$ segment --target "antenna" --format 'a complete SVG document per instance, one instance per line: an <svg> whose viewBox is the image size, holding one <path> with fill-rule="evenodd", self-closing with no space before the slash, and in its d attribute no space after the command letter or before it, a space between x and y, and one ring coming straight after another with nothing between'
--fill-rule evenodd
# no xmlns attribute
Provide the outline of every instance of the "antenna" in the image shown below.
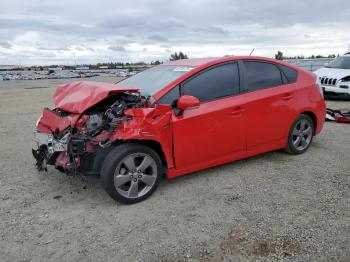
<svg viewBox="0 0 350 262"><path fill-rule="evenodd" d="M251 56L255 50L253 47L252 51L251 51L249 56Z"/></svg>

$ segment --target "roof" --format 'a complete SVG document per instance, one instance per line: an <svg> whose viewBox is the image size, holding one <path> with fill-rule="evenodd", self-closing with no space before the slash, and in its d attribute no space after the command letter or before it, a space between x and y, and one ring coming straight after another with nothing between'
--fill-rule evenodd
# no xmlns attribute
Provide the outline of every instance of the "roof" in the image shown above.
<svg viewBox="0 0 350 262"><path fill-rule="evenodd" d="M171 65L178 66L184 66L197 67L202 66L207 64L210 65L218 63L226 62L236 60L246 59L249 60L261 60L273 62L277 61L274 59L264 57L254 56L225 56L223 57L219 57L201 58L197 58L187 59L172 61L162 64L161 66L167 66ZM279 63L284 63L281 61L279 61Z"/></svg>
<svg viewBox="0 0 350 262"><path fill-rule="evenodd" d="M168 66L168 65L181 66L186 66L197 67L208 63L213 61L222 59L222 57L213 57L209 58L195 58L178 60L172 61L162 64Z"/></svg>

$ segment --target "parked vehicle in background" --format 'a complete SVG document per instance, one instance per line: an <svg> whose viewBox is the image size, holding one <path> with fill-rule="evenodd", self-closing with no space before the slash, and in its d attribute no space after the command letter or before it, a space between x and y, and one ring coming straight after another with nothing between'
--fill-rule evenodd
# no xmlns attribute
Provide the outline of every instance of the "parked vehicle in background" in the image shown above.
<svg viewBox="0 0 350 262"><path fill-rule="evenodd" d="M340 56L328 64L324 67L314 72L317 76L319 85L323 88L324 94L326 98L350 98L350 53Z"/></svg>
<svg viewBox="0 0 350 262"><path fill-rule="evenodd" d="M303 154L310 146L313 136L321 132L325 119L325 103L317 84L315 75L292 65L272 59L248 56L236 57L193 59L173 61L147 70L114 84L91 82L82 82L66 84L59 87L54 96L55 109L45 109L36 126L35 140L38 146L32 150L39 170L46 169L46 164L53 165L66 174L100 174L103 186L112 198L125 203L133 203L141 201L151 195L157 187L162 175L166 174L168 178L173 178L206 168L278 149L283 149L292 154Z"/></svg>

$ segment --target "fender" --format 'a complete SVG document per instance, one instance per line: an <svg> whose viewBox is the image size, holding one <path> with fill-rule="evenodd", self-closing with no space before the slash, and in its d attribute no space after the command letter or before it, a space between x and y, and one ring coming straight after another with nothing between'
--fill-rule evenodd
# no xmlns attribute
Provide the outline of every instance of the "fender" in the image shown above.
<svg viewBox="0 0 350 262"><path fill-rule="evenodd" d="M165 156L168 168L174 167L172 139L173 136L171 119L172 111L171 107L168 105L158 105L154 108L133 108L125 111L125 115L131 117L132 119L121 124L117 128L110 138L111 141L122 140L124 141L129 140L151 140L159 143Z"/></svg>

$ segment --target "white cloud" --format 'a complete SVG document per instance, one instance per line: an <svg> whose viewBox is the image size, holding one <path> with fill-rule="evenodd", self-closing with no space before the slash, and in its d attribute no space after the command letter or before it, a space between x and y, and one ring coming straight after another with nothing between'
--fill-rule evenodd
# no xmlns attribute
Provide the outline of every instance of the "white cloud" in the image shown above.
<svg viewBox="0 0 350 262"><path fill-rule="evenodd" d="M215 1L203 0L180 0L166 1L160 0L140 1L118 1L108 0L92 1L74 0L49 1L29 0L25 1L17 0L1 0L0 5L0 64L11 64L15 63L30 64L79 63L92 63L106 61L147 61L168 59L170 52L182 50L191 57L212 56L220 56L228 54L240 55L247 54L255 47L255 55L273 56L279 49L287 55L336 54L346 52L350 42L350 7L347 0L315 0L291 2L287 0L256 1L250 2L243 0L219 0Z"/></svg>

